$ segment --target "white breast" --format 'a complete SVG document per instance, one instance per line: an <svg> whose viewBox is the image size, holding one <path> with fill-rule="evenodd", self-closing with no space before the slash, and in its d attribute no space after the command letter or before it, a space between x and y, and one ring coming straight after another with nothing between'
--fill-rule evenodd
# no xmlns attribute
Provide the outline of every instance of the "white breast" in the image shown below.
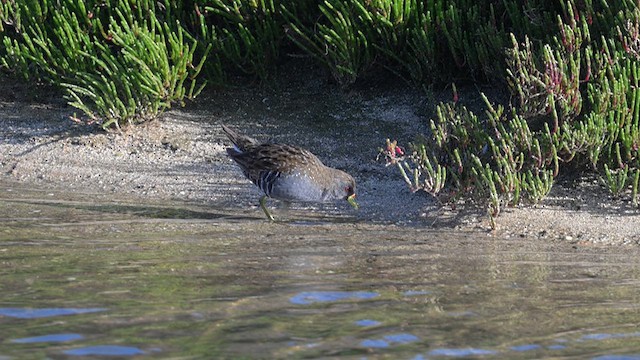
<svg viewBox="0 0 640 360"><path fill-rule="evenodd" d="M325 201L326 192L310 177L299 172L280 176L277 182L274 186L271 193L271 198L282 200L310 202L320 202Z"/></svg>

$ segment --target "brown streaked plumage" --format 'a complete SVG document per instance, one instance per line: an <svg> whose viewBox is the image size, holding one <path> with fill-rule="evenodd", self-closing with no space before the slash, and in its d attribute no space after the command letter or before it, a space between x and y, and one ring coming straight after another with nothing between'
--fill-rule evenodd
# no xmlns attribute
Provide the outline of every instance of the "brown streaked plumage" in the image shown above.
<svg viewBox="0 0 640 360"><path fill-rule="evenodd" d="M254 139L237 133L223 124L222 129L233 143L234 147L227 148L227 153L239 166L247 178L263 191L265 195L260 200L261 207L269 219L274 220L265 205L267 197L288 201L326 202L336 200L347 200L353 207L358 208L355 199L355 180L350 175L343 171L325 166L316 156L309 151L299 147L289 145L270 143L261 143Z"/></svg>

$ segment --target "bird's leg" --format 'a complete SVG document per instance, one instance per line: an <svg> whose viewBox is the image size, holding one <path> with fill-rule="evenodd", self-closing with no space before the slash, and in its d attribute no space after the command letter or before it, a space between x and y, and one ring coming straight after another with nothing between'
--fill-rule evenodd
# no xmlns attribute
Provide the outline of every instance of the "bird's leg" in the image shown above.
<svg viewBox="0 0 640 360"><path fill-rule="evenodd" d="M260 198L260 205L262 209L270 221L275 221L275 220L268 210L266 206L267 195L265 195Z"/></svg>

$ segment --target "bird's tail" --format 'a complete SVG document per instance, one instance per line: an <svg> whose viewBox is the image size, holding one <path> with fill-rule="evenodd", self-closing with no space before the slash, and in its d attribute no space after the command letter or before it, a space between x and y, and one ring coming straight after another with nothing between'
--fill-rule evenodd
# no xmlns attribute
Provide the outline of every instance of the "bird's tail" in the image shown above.
<svg viewBox="0 0 640 360"><path fill-rule="evenodd" d="M260 144L258 141L248 136L239 134L230 128L223 124L221 124L223 130L227 136L234 144L234 149L228 149L229 154L231 155L230 151L234 151L237 153L241 153L245 151L249 148L253 146Z"/></svg>

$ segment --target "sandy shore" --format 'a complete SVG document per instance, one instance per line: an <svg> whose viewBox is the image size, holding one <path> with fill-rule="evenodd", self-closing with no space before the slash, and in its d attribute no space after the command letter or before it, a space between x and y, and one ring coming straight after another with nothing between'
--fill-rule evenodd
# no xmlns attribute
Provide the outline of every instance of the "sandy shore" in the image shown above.
<svg viewBox="0 0 640 360"><path fill-rule="evenodd" d="M268 89L234 89L208 93L187 108L169 111L158 120L129 130L122 134L106 133L91 126L77 124L69 119L74 111L61 101L48 99L42 100L11 96L6 86L0 100L0 180L29 187L98 194L115 198L137 199L141 202L166 200L187 202L255 217L255 222L264 221L264 216L257 206L259 194L226 156L224 149L227 143L219 125L224 123L255 137L303 146L315 153L329 165L346 170L356 177L361 210L356 212L346 204L307 205L294 203L291 210L276 201L271 201L274 215L288 216L309 212L320 212L347 221L469 231L485 236L515 237L568 242L578 245L640 245L640 217L628 198L614 199L595 178L555 184L550 196L539 205L504 209L498 220L499 229L489 231L488 219L483 210L464 206L441 208L425 193L410 193L394 169L387 168L375 158L386 138L396 139L406 144L418 133L425 132L437 98L427 99L422 93L405 89L374 90L364 89L341 92L317 80L303 79L296 83Z"/></svg>

